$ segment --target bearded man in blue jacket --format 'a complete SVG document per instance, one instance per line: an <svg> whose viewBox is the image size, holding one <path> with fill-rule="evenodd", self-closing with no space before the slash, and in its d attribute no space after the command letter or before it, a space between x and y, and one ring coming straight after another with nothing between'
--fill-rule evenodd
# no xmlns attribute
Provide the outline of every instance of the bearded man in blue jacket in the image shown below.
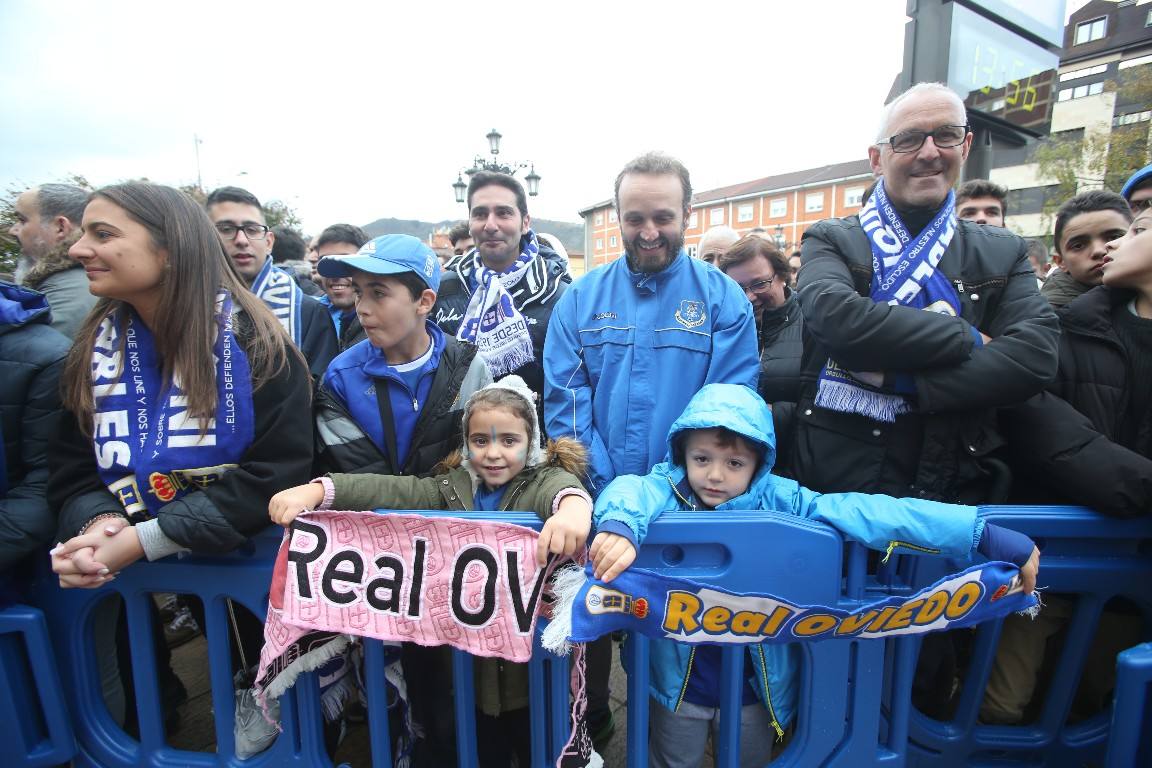
<svg viewBox="0 0 1152 768"><path fill-rule="evenodd" d="M758 373L756 330L751 305L735 282L704 262L690 258L682 246L692 198L688 170L674 158L653 151L628 163L615 180L615 199L626 256L592 272L571 286L555 306L545 346L545 416L549 437L569 436L580 440L589 449L589 489L595 496L618 474L644 474L664 457L667 430L695 393L707 383L724 382L756 388Z"/></svg>

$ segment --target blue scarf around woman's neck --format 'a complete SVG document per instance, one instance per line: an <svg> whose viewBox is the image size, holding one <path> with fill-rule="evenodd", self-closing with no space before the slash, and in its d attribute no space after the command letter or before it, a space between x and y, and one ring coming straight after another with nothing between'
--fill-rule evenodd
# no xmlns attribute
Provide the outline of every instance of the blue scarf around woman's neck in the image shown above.
<svg viewBox="0 0 1152 768"><path fill-rule="evenodd" d="M102 320L92 353L92 387L94 403L93 441L99 476L133 520L154 516L165 504L207 486L238 464L254 437L251 376L247 357L234 336L232 295L222 289L215 301L217 332L213 347L218 401L215 416L204 426L203 419L191 417L178 381L163 380L163 361L149 329L131 307L112 312Z"/></svg>

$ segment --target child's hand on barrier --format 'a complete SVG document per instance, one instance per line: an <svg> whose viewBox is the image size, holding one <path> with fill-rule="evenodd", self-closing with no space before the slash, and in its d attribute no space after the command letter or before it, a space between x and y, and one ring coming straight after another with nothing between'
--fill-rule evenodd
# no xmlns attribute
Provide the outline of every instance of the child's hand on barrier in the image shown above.
<svg viewBox="0 0 1152 768"><path fill-rule="evenodd" d="M586 543L591 527L592 509L586 498L579 495L569 495L562 498L555 512L545 523L539 536L537 548L537 563L542 567L547 561L549 552L570 557L576 554Z"/></svg>
<svg viewBox="0 0 1152 768"><path fill-rule="evenodd" d="M113 580L125 563L117 561L110 564L105 560L113 551L103 549L104 544L119 536L122 530L130 527L127 518L111 515L107 520L98 518L89 524L89 529L63 543L58 544L50 552L53 572L58 575L61 588L97 588Z"/></svg>
<svg viewBox="0 0 1152 768"><path fill-rule="evenodd" d="M594 576L606 583L611 581L630 566L636 557L636 548L628 538L614 533L606 532L601 532L595 538L591 547L590 554L594 568Z"/></svg>
<svg viewBox="0 0 1152 768"><path fill-rule="evenodd" d="M274 495L269 502L269 515L273 522L286 527L290 525L295 518L301 511L315 509L324 500L324 488L320 483L314 482L284 490Z"/></svg>

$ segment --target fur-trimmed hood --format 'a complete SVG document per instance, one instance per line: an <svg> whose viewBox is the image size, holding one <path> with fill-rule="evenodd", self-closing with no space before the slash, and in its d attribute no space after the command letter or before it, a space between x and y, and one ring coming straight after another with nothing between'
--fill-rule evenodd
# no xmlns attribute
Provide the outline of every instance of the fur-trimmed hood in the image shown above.
<svg viewBox="0 0 1152 768"><path fill-rule="evenodd" d="M82 265L68 255L70 247L75 242L75 238L69 238L50 250L46 255L31 266L23 276L21 284L30 288L37 289L43 281L55 274L72 269L83 269Z"/></svg>

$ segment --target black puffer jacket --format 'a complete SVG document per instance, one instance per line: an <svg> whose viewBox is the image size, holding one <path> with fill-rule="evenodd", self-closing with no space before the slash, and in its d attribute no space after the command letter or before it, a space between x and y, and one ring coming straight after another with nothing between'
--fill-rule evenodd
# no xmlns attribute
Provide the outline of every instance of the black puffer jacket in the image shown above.
<svg viewBox="0 0 1152 768"><path fill-rule="evenodd" d="M510 373L520 376L532 391L538 394L538 412L542 409L544 384L543 363L544 342L551 313L568 284L563 278L567 275L563 260L545 242L540 241L538 257L525 275L509 292L516 307L525 317L533 343L535 360ZM437 300L430 317L448 335L455 336L472 295L467 277L474 269L470 258L463 258L458 267L459 271L448 272L443 275Z"/></svg>
<svg viewBox="0 0 1152 768"><path fill-rule="evenodd" d="M759 392L768 405L780 402L796 402L800 392L800 374L803 349L803 314L795 293L786 286L787 298L781 306L763 310L759 329L760 365Z"/></svg>
<svg viewBox="0 0 1152 768"><path fill-rule="evenodd" d="M50 314L46 299L41 293L0 281L0 359L4 373L0 388L0 427L3 435L4 475L0 482L0 572L8 570L25 555L50 542L57 527L45 496L48 473L48 444L60 415L59 380L64 359L70 347L71 340L49 326Z"/></svg>
<svg viewBox="0 0 1152 768"><path fill-rule="evenodd" d="M481 361L476 360L476 347L447 336L428 396L417 420L403 467L395 467L390 457L386 456L367 435L338 398L322 386L318 390L315 403L316 443L316 475L332 472L424 476L430 474L435 466L462 445L462 411L469 396L492 381Z"/></svg>
<svg viewBox="0 0 1152 768"><path fill-rule="evenodd" d="M996 407L1021 402L1040 391L1056 375L1058 327L1054 311L1039 294L1022 239L1002 229L961 222L938 267L957 289L962 317L873 302L869 297L872 272L870 246L857 217L821 221L804 235L799 294L805 321L805 345L793 460L796 479L820 492L867 491L953 502L980 503L1008 496L1008 469L996 453L1003 443L996 421ZM817 407L813 402L821 369L830 356L848 370L911 373L915 384L915 411L888 423ZM992 337L991 342L977 349L972 327Z"/></svg>
<svg viewBox="0 0 1152 768"><path fill-rule="evenodd" d="M1073 301L1058 312L1062 328L1059 374L1048 391L1019 406L1004 410L1003 421L1008 434L1015 480L1012 502L1038 504L1058 503L1086 505L1111 516L1130 517L1148 513L1152 506L1152 458L1135 452L1131 426L1145 422L1150 414L1130 414L1129 401L1131 386L1148 386L1147 382L1130 382L1127 353L1114 327L1115 312L1128 312L1126 305L1134 297L1131 291L1097 287Z"/></svg>
<svg viewBox="0 0 1152 768"><path fill-rule="evenodd" d="M197 553L223 553L237 548L250 535L270 524L267 509L268 501L277 491L308 482L312 475L311 377L305 364L296 354L289 354L287 367L253 393L254 437L238 466L204 489L193 491L161 508L157 516L162 532L178 544ZM94 516L110 512L124 514L124 509L114 495L103 485L97 471L92 440L83 434L75 416L66 411L52 445L49 466L51 472L48 497L50 506L59 513L59 541L68 541ZM243 346L251 337L250 327L239 314L236 325L238 339Z"/></svg>

